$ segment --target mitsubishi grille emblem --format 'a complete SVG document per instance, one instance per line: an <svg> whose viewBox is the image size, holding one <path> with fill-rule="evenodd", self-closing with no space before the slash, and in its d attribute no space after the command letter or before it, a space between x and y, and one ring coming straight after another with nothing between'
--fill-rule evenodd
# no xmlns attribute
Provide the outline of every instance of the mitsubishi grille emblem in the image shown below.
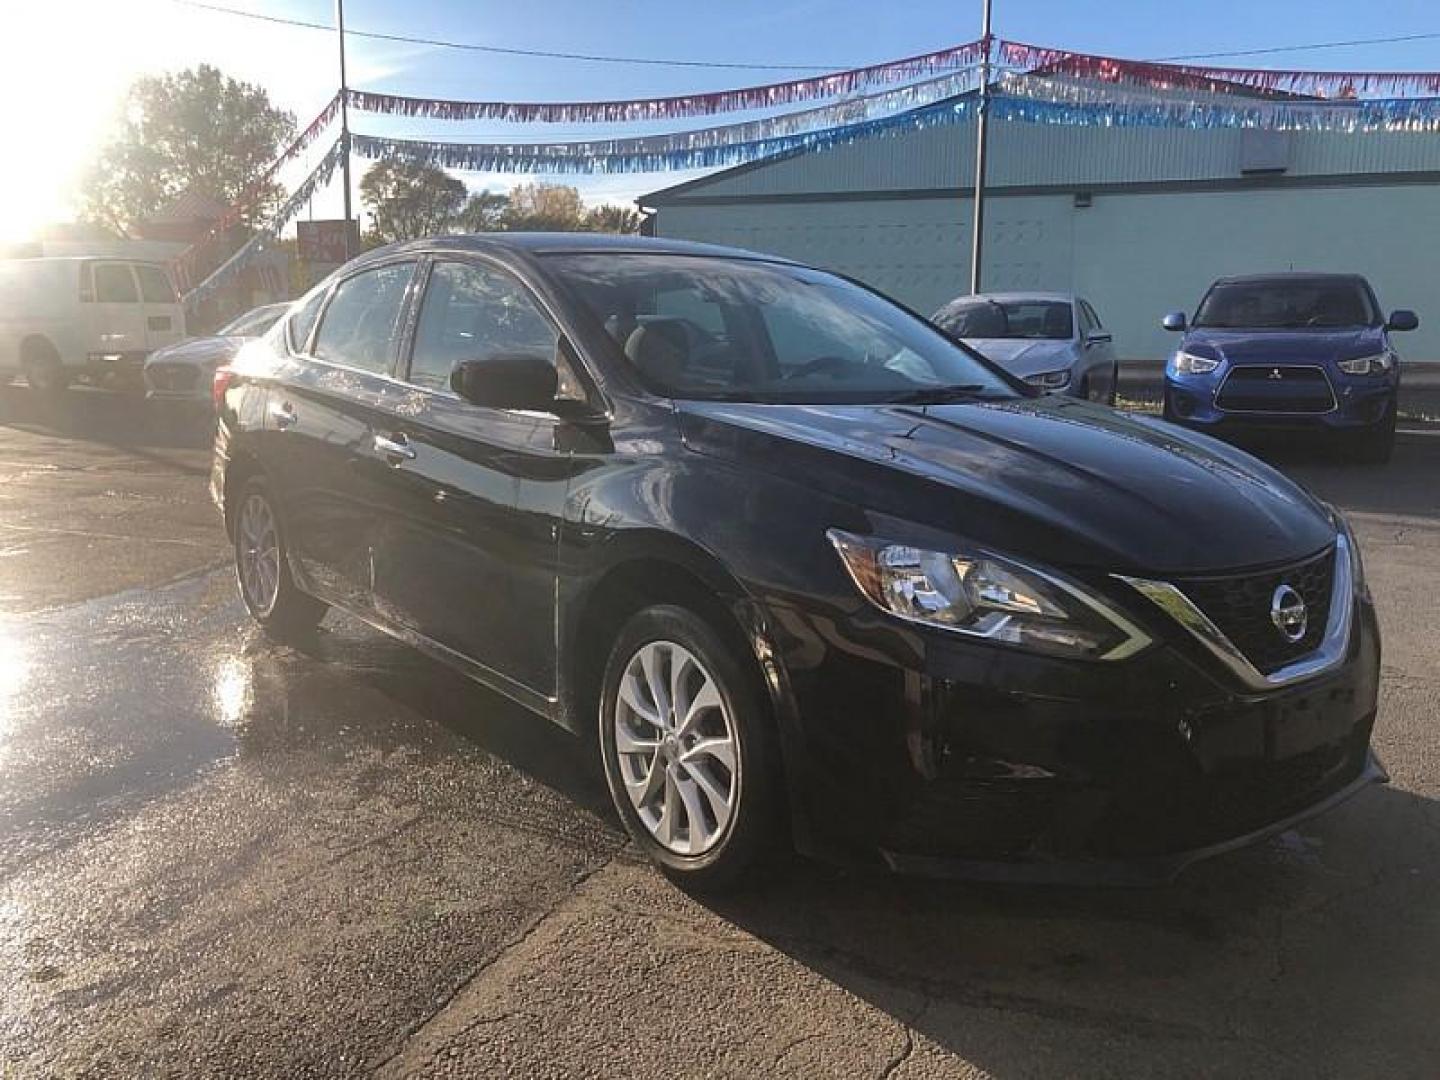
<svg viewBox="0 0 1440 1080"><path fill-rule="evenodd" d="M1272 368L1268 378L1272 380L1281 380L1283 377L1279 368Z"/></svg>
<svg viewBox="0 0 1440 1080"><path fill-rule="evenodd" d="M1305 602L1295 589L1288 584L1281 583L1275 590L1272 596L1270 611L1271 620L1282 636L1290 643L1298 643L1305 636L1308 626L1308 615Z"/></svg>

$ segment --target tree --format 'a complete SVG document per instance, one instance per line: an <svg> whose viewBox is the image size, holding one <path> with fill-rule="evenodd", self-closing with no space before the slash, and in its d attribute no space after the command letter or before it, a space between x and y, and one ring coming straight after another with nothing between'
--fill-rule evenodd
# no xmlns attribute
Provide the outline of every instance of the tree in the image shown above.
<svg viewBox="0 0 1440 1080"><path fill-rule="evenodd" d="M459 224L464 232L475 232L498 231L505 229L505 219L510 207L510 199L506 194L483 191L471 196L459 214Z"/></svg>
<svg viewBox="0 0 1440 1080"><path fill-rule="evenodd" d="M585 229L586 212L578 190L570 186L535 182L514 187L509 196L509 208L504 217L504 228L513 231L581 231Z"/></svg>
<svg viewBox="0 0 1440 1080"><path fill-rule="evenodd" d="M264 88L232 79L210 65L203 65L174 74L139 78L128 90L111 136L84 177L81 193L84 218L126 234L181 193L191 189L230 205L248 192L294 136L295 116L272 105ZM242 220L250 224L272 214L283 192L277 184L266 183L248 199Z"/></svg>
<svg viewBox="0 0 1440 1080"><path fill-rule="evenodd" d="M371 210L374 233L384 242L422 238L448 232L455 223L466 200L467 191L463 182L437 167L403 160L383 160L372 166L361 181L359 190L363 202Z"/></svg>
<svg viewBox="0 0 1440 1080"><path fill-rule="evenodd" d="M592 231L625 234L635 234L639 232L641 220L637 211L631 208L610 204L606 204L591 210L586 216L586 228Z"/></svg>

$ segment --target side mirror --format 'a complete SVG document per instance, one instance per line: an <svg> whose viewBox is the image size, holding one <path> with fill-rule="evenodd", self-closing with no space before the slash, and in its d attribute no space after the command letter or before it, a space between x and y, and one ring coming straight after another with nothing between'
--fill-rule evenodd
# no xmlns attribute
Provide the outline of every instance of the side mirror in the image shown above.
<svg viewBox="0 0 1440 1080"><path fill-rule="evenodd" d="M1178 332L1182 332L1186 330L1187 326L1186 314L1182 311L1175 311L1164 316L1161 322L1162 327L1167 331Z"/></svg>
<svg viewBox="0 0 1440 1080"><path fill-rule="evenodd" d="M488 355L483 359L460 361L452 369L450 380L451 389L469 403L490 408L553 411L558 387L556 368L549 357L536 353L502 352Z"/></svg>
<svg viewBox="0 0 1440 1080"><path fill-rule="evenodd" d="M1412 331L1419 328L1419 319L1414 311L1402 309L1398 309L1390 313L1385 329L1396 331Z"/></svg>

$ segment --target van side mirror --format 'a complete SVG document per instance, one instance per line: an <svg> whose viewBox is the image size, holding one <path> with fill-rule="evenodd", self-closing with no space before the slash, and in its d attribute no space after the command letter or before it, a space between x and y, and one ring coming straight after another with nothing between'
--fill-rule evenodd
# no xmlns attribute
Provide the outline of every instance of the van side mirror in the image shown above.
<svg viewBox="0 0 1440 1080"><path fill-rule="evenodd" d="M511 352L497 352L480 359L459 361L453 368L450 377L450 388L467 402L483 407L553 412L558 385L557 373L551 358L537 353Z"/></svg>
<svg viewBox="0 0 1440 1080"><path fill-rule="evenodd" d="M1186 330L1187 326L1187 319L1184 311L1175 311L1164 316L1161 322L1162 327L1167 331L1178 332L1182 332Z"/></svg>
<svg viewBox="0 0 1440 1080"><path fill-rule="evenodd" d="M1419 328L1419 319L1414 311L1402 309L1398 309L1391 312L1386 324L1386 329L1396 331L1412 331Z"/></svg>

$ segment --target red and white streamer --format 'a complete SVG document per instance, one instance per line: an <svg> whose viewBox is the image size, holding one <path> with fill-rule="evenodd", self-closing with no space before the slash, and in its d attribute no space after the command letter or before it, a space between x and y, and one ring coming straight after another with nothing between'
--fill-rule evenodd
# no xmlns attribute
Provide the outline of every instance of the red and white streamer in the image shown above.
<svg viewBox="0 0 1440 1080"><path fill-rule="evenodd" d="M1168 90L1181 89L1215 93L1257 92L1345 100L1369 97L1431 96L1440 94L1440 71L1311 71L1295 69L1244 68L1129 60L1002 40L999 44L999 62L1010 69L1044 75L1061 75Z"/></svg>
<svg viewBox="0 0 1440 1080"><path fill-rule="evenodd" d="M730 90L655 98L603 101L536 102L472 101L423 98L355 90L349 90L349 107L365 112L444 120L492 120L522 123L619 123L664 120L770 108L800 102L833 98L976 67L986 51L984 42L974 41L930 53L825 75Z"/></svg>

